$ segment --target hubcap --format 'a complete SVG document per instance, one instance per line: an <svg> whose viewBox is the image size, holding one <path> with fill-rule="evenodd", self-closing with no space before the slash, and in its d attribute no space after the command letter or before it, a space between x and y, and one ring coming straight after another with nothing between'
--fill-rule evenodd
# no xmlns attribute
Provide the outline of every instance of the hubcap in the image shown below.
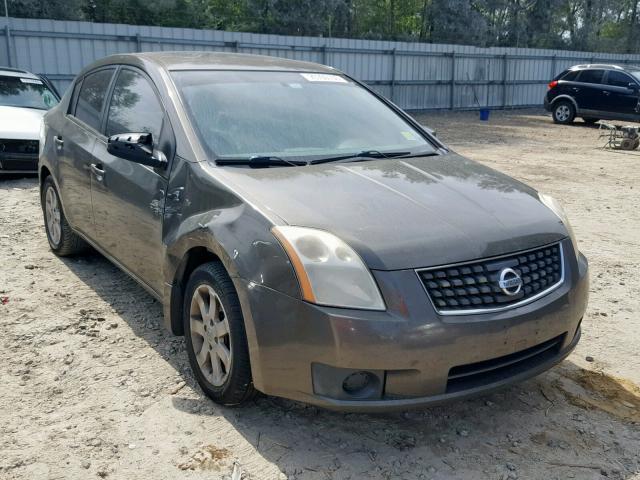
<svg viewBox="0 0 640 480"><path fill-rule="evenodd" d="M569 118L570 114L570 112L569 107L565 105L560 105L556 110L556 118L560 121L565 121Z"/></svg>
<svg viewBox="0 0 640 480"><path fill-rule="evenodd" d="M47 189L45 197L45 211L47 227L52 242L56 247L59 243L61 238L61 217L59 203L57 195L53 187L49 186Z"/></svg>
<svg viewBox="0 0 640 480"><path fill-rule="evenodd" d="M209 382L215 386L223 386L230 372L232 361L231 342L228 318L217 293L208 285L204 284L195 289L192 299L190 309L190 321L191 339L195 355L201 372Z"/></svg>

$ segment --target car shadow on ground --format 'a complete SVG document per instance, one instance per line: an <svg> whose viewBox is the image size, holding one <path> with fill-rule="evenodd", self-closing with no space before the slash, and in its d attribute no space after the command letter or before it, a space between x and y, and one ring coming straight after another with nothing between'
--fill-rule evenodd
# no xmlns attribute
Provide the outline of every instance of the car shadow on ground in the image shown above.
<svg viewBox="0 0 640 480"><path fill-rule="evenodd" d="M640 469L637 448L640 443L640 391L604 375L602 380L584 377L583 370L568 361L537 378L483 397L415 411L380 414L347 414L333 412L274 397L260 396L245 406L234 408L219 407L203 395L189 369L183 340L172 336L162 328L162 307L148 293L98 253L92 251L83 257L63 259L65 265L117 312L137 336L145 341L181 375L198 397L177 392L170 398L174 409L202 417L202 423L215 416L224 417L260 455L291 478L329 479L334 478L563 478L632 478ZM605 412L606 406L615 402L622 407Z"/></svg>

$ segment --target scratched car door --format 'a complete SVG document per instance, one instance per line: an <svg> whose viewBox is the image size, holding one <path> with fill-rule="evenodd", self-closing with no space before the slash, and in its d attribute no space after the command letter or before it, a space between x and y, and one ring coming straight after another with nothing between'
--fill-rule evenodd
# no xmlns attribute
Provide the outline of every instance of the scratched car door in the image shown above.
<svg viewBox="0 0 640 480"><path fill-rule="evenodd" d="M122 67L119 71L106 113L105 134L96 144L94 155L97 163L93 165L92 186L92 201L99 245L111 256L156 292L162 292L162 222L168 170L160 170L114 156L107 152L107 137L123 133L151 133L156 145L163 131L164 109L149 78L142 72L131 67Z"/></svg>

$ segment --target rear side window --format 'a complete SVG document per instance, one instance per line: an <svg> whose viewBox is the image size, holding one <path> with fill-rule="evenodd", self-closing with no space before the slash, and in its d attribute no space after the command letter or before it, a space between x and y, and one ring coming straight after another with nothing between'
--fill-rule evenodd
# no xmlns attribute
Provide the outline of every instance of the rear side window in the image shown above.
<svg viewBox="0 0 640 480"><path fill-rule="evenodd" d="M159 137L163 120L163 109L150 83L145 76L133 70L123 69L118 75L109 107L106 132L107 136L123 133L151 133L156 141Z"/></svg>
<svg viewBox="0 0 640 480"><path fill-rule="evenodd" d="M602 83L603 73L604 75L604 70L583 70L580 74L578 81L584 83L590 83L597 84Z"/></svg>
<svg viewBox="0 0 640 480"><path fill-rule="evenodd" d="M92 73L84 77L78 98L75 114L76 117L88 125L99 131L101 124L101 115L107 92L113 73L113 68Z"/></svg>
<svg viewBox="0 0 640 480"><path fill-rule="evenodd" d="M572 71L568 71L566 75L565 75L560 78L564 81L575 81L580 71L576 70Z"/></svg>
<svg viewBox="0 0 640 480"><path fill-rule="evenodd" d="M607 84L609 85L623 87L628 87L629 83L636 83L626 74L621 72L615 71L609 71L608 75Z"/></svg>

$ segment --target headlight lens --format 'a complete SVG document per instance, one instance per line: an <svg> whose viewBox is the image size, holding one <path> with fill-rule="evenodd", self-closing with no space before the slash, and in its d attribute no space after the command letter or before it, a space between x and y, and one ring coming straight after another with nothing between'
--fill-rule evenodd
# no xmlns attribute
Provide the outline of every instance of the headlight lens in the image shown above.
<svg viewBox="0 0 640 480"><path fill-rule="evenodd" d="M574 249L575 254L577 256L579 252L577 240L566 213L564 209L560 203L553 197L549 195L539 192L538 195L541 202L555 213L561 221L567 230Z"/></svg>
<svg viewBox="0 0 640 480"><path fill-rule="evenodd" d="M304 300L321 305L374 310L385 310L385 305L378 288L369 270L356 252L344 242L334 235L324 231L305 227L279 226L272 229L272 233L280 242L290 258L299 280Z"/></svg>

